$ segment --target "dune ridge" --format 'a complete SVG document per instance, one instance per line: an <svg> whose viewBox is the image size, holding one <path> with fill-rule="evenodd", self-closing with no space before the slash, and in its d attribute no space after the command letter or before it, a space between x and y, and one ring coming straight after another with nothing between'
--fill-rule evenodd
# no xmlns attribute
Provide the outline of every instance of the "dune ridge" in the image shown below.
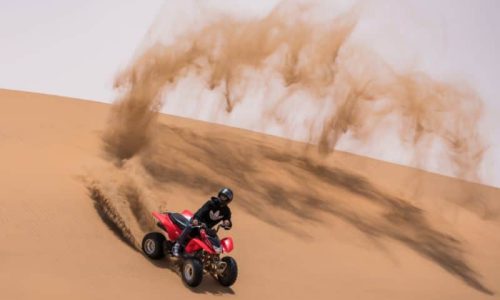
<svg viewBox="0 0 500 300"><path fill-rule="evenodd" d="M162 297L168 294L185 299L236 297L240 299L271 298L303 299L311 296L312 290L316 299L331 299L332 295L344 299L491 299L498 298L499 258L498 218L486 217L454 200L460 196L459 187L464 184L475 185L491 208L500 194L497 189L336 151L326 158L313 151L305 152L303 144L243 130L158 114L157 139L130 159L119 161L110 158L102 139L111 109L109 105L48 95L0 90L0 164L2 168L0 196L0 297L7 299L92 299ZM234 255L240 266L241 275L232 289L223 288L209 277L197 290L191 290L184 286L169 260L153 263L138 253L135 248L143 233L152 227L147 211L154 209L179 211L198 208L221 184L230 185L238 194L233 206L234 229L220 234L233 236L236 244ZM410 190L416 177L420 178L419 196L415 199Z"/></svg>

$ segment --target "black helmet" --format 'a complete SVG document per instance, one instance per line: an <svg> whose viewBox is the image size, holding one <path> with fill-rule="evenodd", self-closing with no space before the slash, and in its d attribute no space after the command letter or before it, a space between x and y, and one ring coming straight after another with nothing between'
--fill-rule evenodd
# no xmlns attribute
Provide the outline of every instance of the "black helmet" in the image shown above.
<svg viewBox="0 0 500 300"><path fill-rule="evenodd" d="M223 202L226 204L229 204L233 199L233 193L231 189L227 188L223 188L219 191L218 196L218 198Z"/></svg>

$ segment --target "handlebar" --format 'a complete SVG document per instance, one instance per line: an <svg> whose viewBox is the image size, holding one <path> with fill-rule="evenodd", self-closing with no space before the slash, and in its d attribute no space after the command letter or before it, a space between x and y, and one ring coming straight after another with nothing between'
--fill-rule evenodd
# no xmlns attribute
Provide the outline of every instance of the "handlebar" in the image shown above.
<svg viewBox="0 0 500 300"><path fill-rule="evenodd" d="M229 230L230 228L229 226L225 226L221 224L219 224L216 229L216 232L218 232L220 228L222 228L226 230Z"/></svg>

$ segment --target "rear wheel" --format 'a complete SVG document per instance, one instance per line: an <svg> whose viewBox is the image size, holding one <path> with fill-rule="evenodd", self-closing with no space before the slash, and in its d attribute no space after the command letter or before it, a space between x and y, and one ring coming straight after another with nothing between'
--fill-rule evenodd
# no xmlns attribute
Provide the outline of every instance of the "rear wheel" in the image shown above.
<svg viewBox="0 0 500 300"><path fill-rule="evenodd" d="M226 256L220 260L226 263L226 267L222 274L217 275L217 279L222 286L224 286L228 287L234 284L237 278L238 272L237 264L234 258L230 257L231 256Z"/></svg>
<svg viewBox="0 0 500 300"><path fill-rule="evenodd" d="M156 232L152 232L145 235L142 242L142 250L149 258L154 259L162 259L165 255L165 250L166 240L163 234Z"/></svg>
<svg viewBox="0 0 500 300"><path fill-rule="evenodd" d="M194 287L198 286L201 282L203 277L203 266L201 262L197 259L186 259L183 264L182 269L182 278L185 283L190 287Z"/></svg>

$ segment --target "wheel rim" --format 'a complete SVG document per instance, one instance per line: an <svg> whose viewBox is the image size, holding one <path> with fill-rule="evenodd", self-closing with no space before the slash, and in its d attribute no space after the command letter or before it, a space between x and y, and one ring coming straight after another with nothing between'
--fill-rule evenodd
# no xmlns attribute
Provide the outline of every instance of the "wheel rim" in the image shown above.
<svg viewBox="0 0 500 300"><path fill-rule="evenodd" d="M192 281L194 274L194 269L191 263L187 263L184 268L184 275L187 281Z"/></svg>
<svg viewBox="0 0 500 300"><path fill-rule="evenodd" d="M150 239L147 239L145 242L145 252L148 254L152 254L154 253L156 249L156 245L154 240Z"/></svg>

